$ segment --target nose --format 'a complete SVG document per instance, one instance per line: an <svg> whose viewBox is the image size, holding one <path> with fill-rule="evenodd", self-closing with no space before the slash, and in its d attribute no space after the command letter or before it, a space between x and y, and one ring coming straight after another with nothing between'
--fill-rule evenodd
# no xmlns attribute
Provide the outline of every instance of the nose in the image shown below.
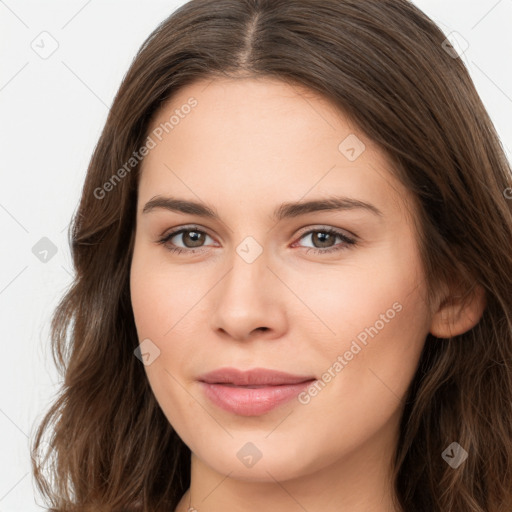
<svg viewBox="0 0 512 512"><path fill-rule="evenodd" d="M231 268L212 291L213 314L211 318L211 326L219 335L239 341L245 341L256 338L272 339L280 337L286 328L286 316L284 304L285 287L276 275L275 270L270 268L265 251L253 261L248 262L236 253L233 255Z"/></svg>

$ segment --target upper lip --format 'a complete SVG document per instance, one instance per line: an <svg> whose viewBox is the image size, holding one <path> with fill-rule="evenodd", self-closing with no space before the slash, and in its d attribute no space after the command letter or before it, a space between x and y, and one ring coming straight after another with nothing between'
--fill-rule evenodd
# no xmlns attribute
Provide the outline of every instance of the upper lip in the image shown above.
<svg viewBox="0 0 512 512"><path fill-rule="evenodd" d="M296 375L280 371L262 368L255 368L245 371L234 368L223 367L207 373L201 376L198 380L206 383L215 384L231 384L237 386L251 386L295 384L305 382L316 378L312 376Z"/></svg>

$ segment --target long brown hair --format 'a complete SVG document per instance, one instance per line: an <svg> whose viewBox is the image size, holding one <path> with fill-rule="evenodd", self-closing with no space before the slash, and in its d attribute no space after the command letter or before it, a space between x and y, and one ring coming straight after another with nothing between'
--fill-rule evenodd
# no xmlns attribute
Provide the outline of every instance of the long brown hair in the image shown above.
<svg viewBox="0 0 512 512"><path fill-rule="evenodd" d="M54 511L150 511L173 510L190 484L190 451L177 435L154 399L141 363L133 354L138 344L130 298L129 275L133 245L140 160L122 168L147 141L151 119L175 91L199 79L242 76L275 78L311 89L332 101L391 157L398 178L413 193L416 203L419 245L432 299L442 283L457 282L462 296L468 298L476 284L485 290L486 308L477 326L464 334L441 340L429 334L406 400L396 454L394 480L399 506L408 511L501 512L512 510L512 222L512 172L501 143L463 62L447 49L446 36L427 16L407 0L191 0L162 22L142 45L120 87L88 168L80 203L69 232L76 277L52 317L52 352L63 381L61 392L38 426L32 453L35 481ZM469 453L467 460L455 470L442 459L442 452L455 440ZM42 441L48 431L47 446Z"/></svg>

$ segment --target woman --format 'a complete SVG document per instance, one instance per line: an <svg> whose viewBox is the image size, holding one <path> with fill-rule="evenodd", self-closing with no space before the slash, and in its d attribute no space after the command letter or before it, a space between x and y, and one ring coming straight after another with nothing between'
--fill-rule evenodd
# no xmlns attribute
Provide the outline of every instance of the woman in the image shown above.
<svg viewBox="0 0 512 512"><path fill-rule="evenodd" d="M511 170L491 121L460 58L434 23L406 0L293 0L192 0L166 19L143 44L118 92L89 167L71 237L77 278L55 312L52 325L55 357L64 377L63 391L39 427L33 448L35 478L55 511L82 510L134 511L301 510L498 512L512 509L512 235ZM52 481L44 475L45 462L37 457L44 434L51 430Z"/></svg>

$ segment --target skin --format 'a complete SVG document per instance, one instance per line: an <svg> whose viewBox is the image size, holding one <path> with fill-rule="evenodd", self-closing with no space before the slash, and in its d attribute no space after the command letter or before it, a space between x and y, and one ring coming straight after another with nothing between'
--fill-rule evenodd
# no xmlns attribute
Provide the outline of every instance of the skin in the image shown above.
<svg viewBox="0 0 512 512"><path fill-rule="evenodd" d="M479 320L484 305L480 296L463 309L455 304L430 310L426 302L426 283L412 221L411 195L393 176L387 156L338 109L311 91L270 79L219 79L196 82L180 90L152 121L153 128L164 122L192 96L199 104L164 136L144 159L138 192L136 234L130 278L132 303L139 341L149 338L161 352L145 369L154 395L170 423L192 451L191 486L175 511L197 510L211 512L245 510L386 512L400 510L392 505L391 465L405 393L413 378L428 331L440 337L467 331ZM202 374L225 365L245 369L263 367L320 378L350 348L357 335L377 322L395 303L402 307L362 348L307 405L295 399L261 416L240 416L216 407L203 393L197 379ZM275 222L270 215L283 202L321 199L331 195L344 196L370 203L383 212L380 216L366 210L318 211ZM144 205L155 196L171 196L206 203L220 214L219 220L157 208L143 214ZM183 249L195 247L191 223L206 234L198 253L173 253L156 241L184 226L192 230L171 240ZM356 238L357 244L332 253L313 253L343 243L337 236L323 241L306 231L331 227ZM365 150L353 162L337 147L351 133L365 144ZM235 249L249 236L256 240L263 252L250 264ZM247 468L236 455L247 442L253 443L263 455L255 465Z"/></svg>

